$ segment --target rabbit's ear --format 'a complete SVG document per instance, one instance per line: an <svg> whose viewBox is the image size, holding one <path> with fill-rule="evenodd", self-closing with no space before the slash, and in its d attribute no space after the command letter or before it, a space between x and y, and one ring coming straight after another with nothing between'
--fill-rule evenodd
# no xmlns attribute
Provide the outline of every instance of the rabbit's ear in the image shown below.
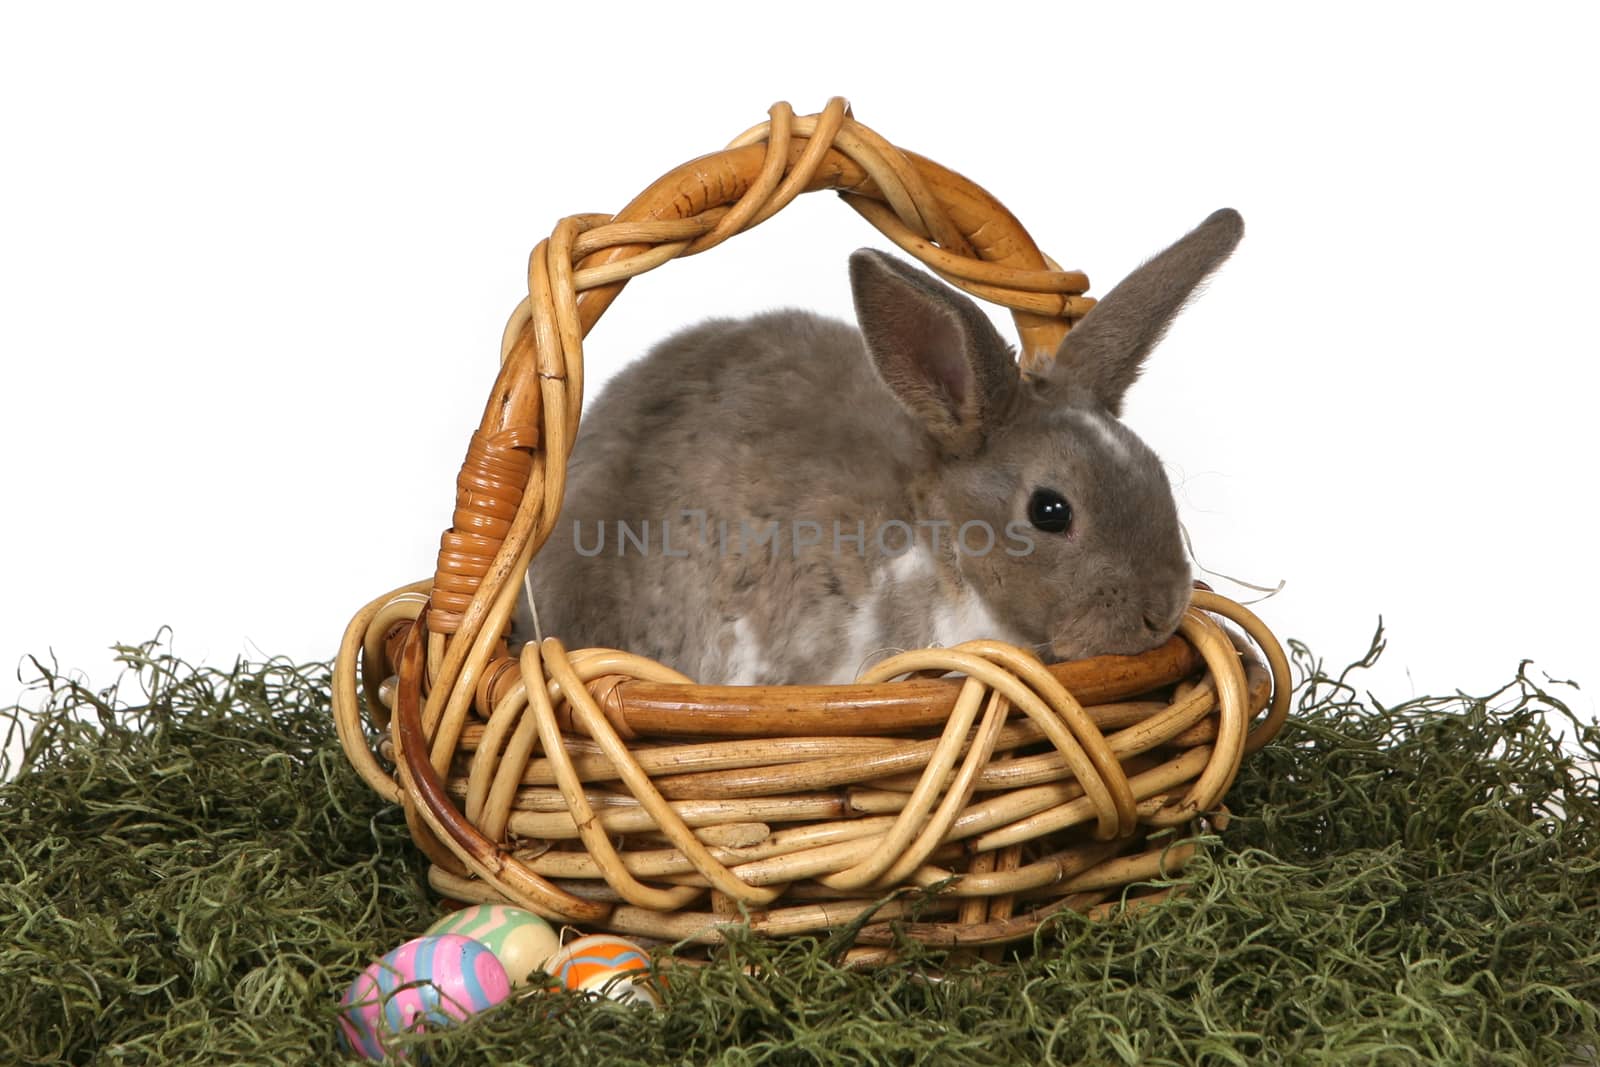
<svg viewBox="0 0 1600 1067"><path fill-rule="evenodd" d="M882 380L949 456L975 453L1005 415L1017 394L1020 375L1011 352L986 316L973 301L926 274L877 250L861 249L850 257L850 275L857 317L870 356Z"/></svg>
<svg viewBox="0 0 1600 1067"><path fill-rule="evenodd" d="M1059 389L1073 402L1096 406L1120 415L1124 394L1138 376L1146 357L1162 338L1170 324L1206 277L1228 257L1243 234L1243 220L1235 210L1223 209L1212 214L1194 230L1138 268L1100 300L1063 341L1046 376L1051 386Z"/></svg>

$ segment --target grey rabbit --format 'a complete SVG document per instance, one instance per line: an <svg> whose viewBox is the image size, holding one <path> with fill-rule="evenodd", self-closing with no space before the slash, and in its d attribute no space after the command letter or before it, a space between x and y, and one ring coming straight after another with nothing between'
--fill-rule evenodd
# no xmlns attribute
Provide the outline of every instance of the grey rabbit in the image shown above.
<svg viewBox="0 0 1600 1067"><path fill-rule="evenodd" d="M845 683L880 653L989 637L1032 648L1047 660L1147 651L1173 634L1190 597L1190 573L1171 490L1158 457L1118 419L1124 394L1182 306L1243 235L1241 216L1225 208L1127 277L1069 332L1048 370L1024 377L1007 345L975 302L923 272L876 250L857 250L848 263L859 328L794 309L700 323L674 335L618 374L584 416L571 460L563 511L529 570L539 629L573 647L615 647L651 656L707 684ZM518 642L535 632L524 600L512 636Z"/></svg>

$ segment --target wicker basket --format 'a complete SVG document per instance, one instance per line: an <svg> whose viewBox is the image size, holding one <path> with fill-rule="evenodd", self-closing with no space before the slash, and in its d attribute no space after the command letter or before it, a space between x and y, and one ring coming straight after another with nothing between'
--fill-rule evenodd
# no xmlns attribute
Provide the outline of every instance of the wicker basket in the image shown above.
<svg viewBox="0 0 1600 1067"><path fill-rule="evenodd" d="M347 629L335 669L334 714L348 758L375 791L401 805L439 893L460 900L508 900L559 921L649 938L713 942L728 921L780 936L860 924L857 951L872 956L902 934L945 946L995 944L1028 936L1045 917L1064 908L1087 912L1125 895L1129 886L1175 873L1191 852L1183 831L1220 806L1243 758L1277 733L1288 707L1287 663L1275 638L1250 611L1198 589L1177 637L1148 653L1044 666L1028 651L990 641L910 652L876 665L851 686L701 687L664 666L618 650L567 651L554 637L510 655L504 637L529 560L552 531L582 399L582 338L632 276L712 247L768 218L800 193L830 188L890 239L959 288L1013 310L1026 369L1048 360L1071 324L1092 306L1083 274L1057 269L1001 204L968 180L884 141L835 99L818 115L796 118L785 103L727 148L673 169L617 214L565 217L530 256L529 293L505 329L501 369L459 476L453 527L444 535L434 578L393 591L361 609ZM387 735L373 750L362 712ZM939 886L937 894L894 894L896 887Z"/></svg>

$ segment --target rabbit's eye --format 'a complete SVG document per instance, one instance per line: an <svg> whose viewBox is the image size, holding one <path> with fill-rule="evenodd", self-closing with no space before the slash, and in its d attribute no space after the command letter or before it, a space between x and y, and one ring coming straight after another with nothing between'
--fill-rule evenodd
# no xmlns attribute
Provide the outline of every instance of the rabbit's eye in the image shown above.
<svg viewBox="0 0 1600 1067"><path fill-rule="evenodd" d="M1050 489L1038 489L1032 494L1028 506L1028 518L1032 525L1041 530L1050 533L1065 533L1070 526L1072 519L1072 509L1070 504L1060 493Z"/></svg>

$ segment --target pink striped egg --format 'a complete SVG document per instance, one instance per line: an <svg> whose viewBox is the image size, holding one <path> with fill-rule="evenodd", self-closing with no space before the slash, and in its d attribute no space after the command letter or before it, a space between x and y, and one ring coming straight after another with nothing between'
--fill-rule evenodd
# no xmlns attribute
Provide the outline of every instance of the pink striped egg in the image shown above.
<svg viewBox="0 0 1600 1067"><path fill-rule="evenodd" d="M542 968L559 947L558 935L543 918L529 911L505 904L487 903L466 907L442 917L428 928L426 935L454 934L472 938L492 951L504 967L514 988L525 985L531 973Z"/></svg>
<svg viewBox="0 0 1600 1067"><path fill-rule="evenodd" d="M413 938L366 967L342 997L339 1023L342 1039L354 1052L373 1060L384 1058L386 1035L451 1025L506 999L511 989L505 969L487 947L459 934Z"/></svg>

